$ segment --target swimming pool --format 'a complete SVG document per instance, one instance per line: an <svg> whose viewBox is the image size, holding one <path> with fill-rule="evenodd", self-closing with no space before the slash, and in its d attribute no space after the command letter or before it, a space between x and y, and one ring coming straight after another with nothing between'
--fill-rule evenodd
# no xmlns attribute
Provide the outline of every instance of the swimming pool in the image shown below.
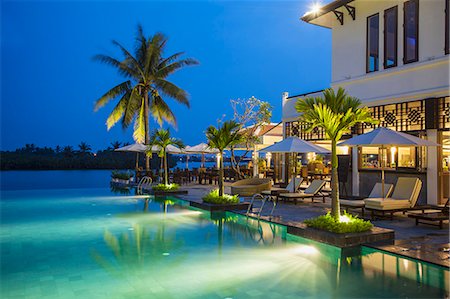
<svg viewBox="0 0 450 299"><path fill-rule="evenodd" d="M448 292L449 270L363 247L361 255L344 257L337 248L289 235L284 227L256 221L231 213L211 214L190 208L185 202L172 198L168 199L113 193L108 189L16 190L3 191L1 201L1 286L0 297L5 298L291 298L406 297L443 298Z"/></svg>

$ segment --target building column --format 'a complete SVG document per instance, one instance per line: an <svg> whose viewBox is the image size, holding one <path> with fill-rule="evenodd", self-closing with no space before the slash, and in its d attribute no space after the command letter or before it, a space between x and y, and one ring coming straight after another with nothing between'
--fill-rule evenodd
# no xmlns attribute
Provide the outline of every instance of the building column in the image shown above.
<svg viewBox="0 0 450 299"><path fill-rule="evenodd" d="M256 146L255 144L252 155L253 161L253 177L258 177L259 171L258 163L259 157L259 152L256 151Z"/></svg>
<svg viewBox="0 0 450 299"><path fill-rule="evenodd" d="M281 154L281 158L282 170L281 172L282 176L282 180L283 182L287 182L286 173L286 154ZM283 92L282 95L282 109L284 109L285 104L288 98L289 94L288 92ZM282 125L283 139L285 139L286 138L285 125L283 118L282 119Z"/></svg>
<svg viewBox="0 0 450 299"><path fill-rule="evenodd" d="M351 148L352 152L352 195L355 196L359 196L359 187L360 181L358 165L359 164L358 159L359 161L358 152L358 147L353 147ZM354 134L353 137L358 135Z"/></svg>
<svg viewBox="0 0 450 299"><path fill-rule="evenodd" d="M427 204L433 205L437 205L439 201L438 202L439 192L439 164L438 157L439 157L438 153L439 147L427 147L427 182L426 180L427 187ZM427 132L427 140L438 143L438 129L428 129Z"/></svg>

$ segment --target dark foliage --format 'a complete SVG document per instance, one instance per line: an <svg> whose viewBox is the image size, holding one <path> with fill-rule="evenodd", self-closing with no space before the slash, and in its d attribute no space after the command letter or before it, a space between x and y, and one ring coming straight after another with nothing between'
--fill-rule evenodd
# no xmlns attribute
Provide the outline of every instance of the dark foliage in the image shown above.
<svg viewBox="0 0 450 299"><path fill-rule="evenodd" d="M73 146L58 146L54 148L46 147L39 148L33 144L28 144L14 151L0 151L0 170L56 170L79 169L134 169L136 161L136 153L128 152L116 152L111 149L101 150L95 154L83 146L83 151L79 150L74 150ZM160 163L160 159L154 154L151 160L151 169L159 169ZM169 155L168 160L169 167L175 166L177 161L176 157ZM141 167L145 165L145 155L140 153L140 159L139 163Z"/></svg>

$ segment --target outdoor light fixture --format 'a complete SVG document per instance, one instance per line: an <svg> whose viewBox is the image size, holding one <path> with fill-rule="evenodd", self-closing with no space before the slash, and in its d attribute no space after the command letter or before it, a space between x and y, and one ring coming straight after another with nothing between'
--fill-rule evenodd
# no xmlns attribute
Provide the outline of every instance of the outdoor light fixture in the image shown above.
<svg viewBox="0 0 450 299"><path fill-rule="evenodd" d="M390 152L391 150L391 160L392 162L395 161L395 154L397 150L397 148L395 147L391 147Z"/></svg>
<svg viewBox="0 0 450 299"><path fill-rule="evenodd" d="M268 153L266 153L267 164L268 168L270 168L272 155L269 151Z"/></svg>
<svg viewBox="0 0 450 299"><path fill-rule="evenodd" d="M347 223L351 222L351 219L346 215L341 215L339 218L339 220L340 222Z"/></svg>
<svg viewBox="0 0 450 299"><path fill-rule="evenodd" d="M216 153L216 164L218 170L220 167L220 158L221 156L219 152L217 155Z"/></svg>
<svg viewBox="0 0 450 299"><path fill-rule="evenodd" d="M316 154L313 152L309 152L307 155L308 162L315 161L316 157Z"/></svg>

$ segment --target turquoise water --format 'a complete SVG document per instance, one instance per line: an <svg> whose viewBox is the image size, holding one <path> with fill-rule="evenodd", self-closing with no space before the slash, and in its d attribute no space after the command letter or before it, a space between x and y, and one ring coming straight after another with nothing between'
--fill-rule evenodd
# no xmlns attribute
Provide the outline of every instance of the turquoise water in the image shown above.
<svg viewBox="0 0 450 299"><path fill-rule="evenodd" d="M3 190L0 203L1 219L0 246L1 254L1 298L342 298L357 297L444 298L448 292L449 273L447 269L398 257L364 247L359 255L345 256L336 248L289 235L284 227L256 221L230 213L211 214L190 208L181 200L138 196L116 193L104 188L72 188L67 189L17 190Z"/></svg>

